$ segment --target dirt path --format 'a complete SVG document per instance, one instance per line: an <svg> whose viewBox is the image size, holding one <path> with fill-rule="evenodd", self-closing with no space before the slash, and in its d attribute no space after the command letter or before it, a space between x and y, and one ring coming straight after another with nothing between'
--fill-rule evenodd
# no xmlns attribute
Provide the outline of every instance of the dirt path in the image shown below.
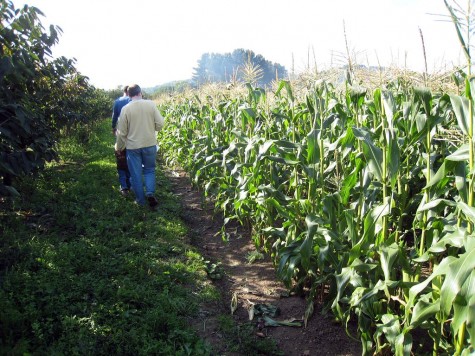
<svg viewBox="0 0 475 356"><path fill-rule="evenodd" d="M215 263L220 262L219 266L222 277L214 281L224 298L222 303L205 306L200 314L200 320L196 320L197 327L202 337L212 344L219 355L241 355L228 351L226 340L219 334L217 316L224 314L231 315L231 301L234 294L237 298L237 307L232 317L239 324L249 323L248 306L252 303L276 306L280 309L280 314L273 319L278 320L303 320L306 304L305 299L298 296L289 296L287 290L277 279L273 265L270 260L265 258L249 263L249 254L255 250L249 234L244 228L237 226L230 230L229 241L225 243L218 234L222 225L221 219L213 216L213 207L203 207L201 193L193 189L184 173L180 171L173 171L168 174L174 194L180 197L183 205L183 218L189 227L191 243L198 248L204 257ZM315 355L361 355L360 343L349 338L340 324L333 321L332 314L322 315L317 304L315 310L306 327L279 326L259 328L256 321L256 334L263 338L271 338L275 340L285 356Z"/></svg>

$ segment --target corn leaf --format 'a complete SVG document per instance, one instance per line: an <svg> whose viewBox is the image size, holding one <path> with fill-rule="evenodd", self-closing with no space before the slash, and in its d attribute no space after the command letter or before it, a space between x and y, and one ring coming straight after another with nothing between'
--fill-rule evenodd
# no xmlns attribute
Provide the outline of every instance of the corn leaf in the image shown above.
<svg viewBox="0 0 475 356"><path fill-rule="evenodd" d="M269 149L274 143L276 141L272 140L268 140L261 145L259 147L259 153L256 160L258 161L265 155L266 155Z"/></svg>
<svg viewBox="0 0 475 356"><path fill-rule="evenodd" d="M283 88L285 88L288 96L292 103L294 100L294 98L292 90L289 81L281 81L280 80L279 85L275 93L276 96L280 96L279 95Z"/></svg>
<svg viewBox="0 0 475 356"><path fill-rule="evenodd" d="M467 202L468 200L468 186L466 176L467 178L467 165L463 162L458 162L455 167L454 171L455 177L455 185L462 199L462 201Z"/></svg>
<svg viewBox="0 0 475 356"><path fill-rule="evenodd" d="M465 55L468 61L469 59L470 61L470 54L469 49L462 35L461 28L461 24L460 20L457 16L453 8L448 4L447 0L444 0L446 7L449 11L452 19L452 21L455 27L457 35Z"/></svg>
<svg viewBox="0 0 475 356"><path fill-rule="evenodd" d="M423 87L418 87L413 89L416 96L416 98L420 100L422 103L424 110L425 113L427 117L430 115L431 111L432 103L431 105L432 99L432 95L430 91L430 89Z"/></svg>
<svg viewBox="0 0 475 356"><path fill-rule="evenodd" d="M294 319L278 321L271 318L267 316L263 316L263 319L265 323L265 326L269 326L274 327L283 326L302 327L303 325L303 321Z"/></svg>
<svg viewBox="0 0 475 356"><path fill-rule="evenodd" d="M400 165L400 148L396 137L395 136L393 131L389 131L387 134L388 146L388 157L387 161L389 173L389 177L391 184L393 190L396 184L399 175Z"/></svg>
<svg viewBox="0 0 475 356"><path fill-rule="evenodd" d="M458 148L455 152L450 155L446 157L446 160L455 161L467 161L468 163L469 157L469 146L468 144L464 144Z"/></svg>
<svg viewBox="0 0 475 356"><path fill-rule="evenodd" d="M459 294L456 297L454 303L454 313L451 325L452 332L455 334L460 328L464 322L469 325L475 322L475 320L470 318L470 300L473 295L475 295L475 270L472 270L470 275L465 282L462 287Z"/></svg>
<svg viewBox="0 0 475 356"><path fill-rule="evenodd" d="M466 252L462 254L447 266L446 277L442 286L440 296L441 306L441 310L445 316L448 316L455 298L469 278L475 267L475 243L466 243Z"/></svg>
<svg viewBox="0 0 475 356"><path fill-rule="evenodd" d="M400 333L400 324L399 320L397 316L392 314L383 314L381 317L382 324L378 324L376 329L376 333L375 337L379 337L384 334L391 345L395 345L397 338Z"/></svg>
<svg viewBox="0 0 475 356"><path fill-rule="evenodd" d="M450 95L450 99L457 121L460 128L465 135L469 134L470 121L469 108L469 101L466 97L455 95Z"/></svg>
<svg viewBox="0 0 475 356"><path fill-rule="evenodd" d="M426 289L429 284L435 277L440 276L446 274L449 265L457 259L453 256L449 256L444 258L429 277L422 282L415 285L410 288L409 293L409 298L405 310L406 317L405 315L406 320L409 320L409 316L415 304L415 301L417 297L422 291Z"/></svg>
<svg viewBox="0 0 475 356"><path fill-rule="evenodd" d="M386 119L387 121L388 127L392 133L394 130L393 122L394 116L395 111L396 113L396 105L394 97L391 91L386 90L382 92L382 96L383 106L385 110Z"/></svg>
<svg viewBox="0 0 475 356"><path fill-rule="evenodd" d="M380 251L381 267L383 271L385 278L385 282L391 281L391 272L394 264L399 254L399 249L398 244L394 243L389 246L381 246Z"/></svg>
<svg viewBox="0 0 475 356"><path fill-rule="evenodd" d="M306 307L304 315L304 326L307 327L308 322L309 318L313 315L314 311L314 302L313 300L309 300Z"/></svg>
<svg viewBox="0 0 475 356"><path fill-rule="evenodd" d="M440 299L432 300L432 294L430 293L421 297L415 306L413 310L410 324L412 328L416 328L428 319L437 313L440 309Z"/></svg>
<svg viewBox="0 0 475 356"><path fill-rule="evenodd" d="M463 212L465 216L472 224L475 223L475 208L470 206L467 204L463 202L459 202L457 205L459 209Z"/></svg>
<svg viewBox="0 0 475 356"><path fill-rule="evenodd" d="M362 169L363 169L364 163L362 159L356 159L355 162L354 168L344 179L342 185L340 189L340 194L343 206L348 203L350 197L351 191L355 186L358 182L359 176Z"/></svg>
<svg viewBox="0 0 475 356"><path fill-rule="evenodd" d="M382 166L383 162L383 155L382 151L379 147L375 146L371 139L369 134L365 129L353 127L353 131L356 138L362 141L363 145L363 152L367 162L370 170L374 175L378 181L382 181L383 177L383 170Z"/></svg>
<svg viewBox="0 0 475 356"><path fill-rule="evenodd" d="M312 254L313 250L313 238L317 231L318 227L318 223L316 220L315 216L310 215L305 218L307 229L306 236L300 248L300 252L302 260L302 266L306 269L310 269L310 258Z"/></svg>
<svg viewBox="0 0 475 356"><path fill-rule="evenodd" d="M412 338L411 334L407 333L400 333L396 339L395 344L396 356L404 356L411 355L412 345Z"/></svg>
<svg viewBox="0 0 475 356"><path fill-rule="evenodd" d="M469 301L468 310L468 319L471 323L467 324L467 329L469 333L470 337L470 341L471 345L475 345L475 293L473 293L470 297Z"/></svg>
<svg viewBox="0 0 475 356"><path fill-rule="evenodd" d="M320 134L320 130L314 129L307 136L307 163L310 164L315 164L319 162L320 158L320 148L318 144L318 138Z"/></svg>
<svg viewBox="0 0 475 356"><path fill-rule="evenodd" d="M446 246L459 248L463 247L464 240L465 236L465 231L460 227L455 230L455 231L448 233L441 239L429 248L429 252L436 253L440 253L446 251Z"/></svg>

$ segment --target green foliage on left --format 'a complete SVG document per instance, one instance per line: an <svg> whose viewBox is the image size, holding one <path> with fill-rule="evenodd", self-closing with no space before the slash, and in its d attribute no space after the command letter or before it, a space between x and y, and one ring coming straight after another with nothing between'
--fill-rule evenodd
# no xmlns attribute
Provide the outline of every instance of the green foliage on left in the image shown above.
<svg viewBox="0 0 475 356"><path fill-rule="evenodd" d="M172 193L164 173L158 167L157 194L161 206L154 213L134 205L133 200L120 196L117 187L117 176L109 119L96 124L86 144L75 133L60 142L59 149L61 160L51 163L34 179L26 177L21 178L24 195L0 204L0 355L112 355L210 355L210 349L189 326L198 311L200 302L215 302L217 294L207 278L203 258L186 242L187 230L181 219L179 203Z"/></svg>
<svg viewBox="0 0 475 356"><path fill-rule="evenodd" d="M61 29L52 24L46 32L40 21L41 11L37 8L26 5L21 9L16 9L10 0L0 0L0 10L2 14L0 25L0 196L18 195L18 191L13 184L14 178L33 173L44 167L45 163L57 158L56 144L62 129L68 134L76 127L104 117L110 111L111 101L102 90L98 90L88 83L88 78L79 73L74 66L74 60L63 57L52 59L52 47L58 42Z"/></svg>

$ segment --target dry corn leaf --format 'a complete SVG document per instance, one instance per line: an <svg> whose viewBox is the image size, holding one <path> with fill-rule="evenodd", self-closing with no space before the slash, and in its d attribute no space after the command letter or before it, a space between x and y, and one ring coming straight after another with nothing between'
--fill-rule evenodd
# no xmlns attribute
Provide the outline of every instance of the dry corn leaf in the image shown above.
<svg viewBox="0 0 475 356"><path fill-rule="evenodd" d="M313 315L314 309L314 305L313 301L310 301L308 304L304 314L304 326L307 327L308 319Z"/></svg>
<svg viewBox="0 0 475 356"><path fill-rule="evenodd" d="M250 306L248 310L249 318L249 320L253 320L254 318L255 312L254 303L250 302Z"/></svg>
<svg viewBox="0 0 475 356"><path fill-rule="evenodd" d="M231 301L231 314L235 314L234 313L237 309L238 303L238 299L237 294L238 293L234 292L233 293Z"/></svg>

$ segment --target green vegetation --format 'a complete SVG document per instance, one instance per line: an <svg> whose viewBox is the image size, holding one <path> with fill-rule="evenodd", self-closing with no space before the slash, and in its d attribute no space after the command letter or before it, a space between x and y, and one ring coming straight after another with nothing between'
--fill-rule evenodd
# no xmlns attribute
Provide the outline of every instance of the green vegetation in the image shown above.
<svg viewBox="0 0 475 356"><path fill-rule="evenodd" d="M246 86L231 78L232 87L212 92L219 86L202 86L198 93L188 87L180 94L168 95L161 108L168 122L159 136L165 163L181 165L227 217L252 226L255 246L272 257L279 275L289 288L305 292L308 300L305 321L312 315L317 294L325 297L325 309L345 326L354 321L365 354L473 354L475 335L475 197L474 188L475 160L474 127L475 81L471 72L470 39L474 17L469 4L467 14L445 1L467 59L466 69L453 70L454 90L432 89L428 72L417 85L402 74L363 88L353 65L336 82L306 78L303 82L274 81L272 91L256 87L263 69L249 61L245 67ZM8 1L0 0L2 11L0 73L0 179L0 321L1 354L211 354L211 349L186 325L201 304L219 296L208 280L222 277L219 262L206 261L188 245L178 203L171 194L162 170L158 174L160 207L157 213L143 210L117 194L115 168L108 122L99 120L109 112L111 98L87 84L87 78L76 72L70 59L47 60L60 28L51 27L47 35L38 21L39 10L27 7L17 12ZM222 316L220 328L239 351L277 353L272 343L251 341L246 324L235 328L230 319ZM20 193L11 185L15 177ZM249 263L258 256L249 254Z"/></svg>
<svg viewBox="0 0 475 356"><path fill-rule="evenodd" d="M61 131L71 132L89 121L109 115L112 102L106 95L104 91L96 89L88 84L88 79L74 68L74 60L63 57L52 59L52 47L58 42L61 31L59 27L51 25L46 32L39 19L43 15L39 9L26 5L20 9L15 9L11 1L0 0L0 84L0 196L18 195L17 186L14 182L16 178L36 172L44 167L45 163L57 158L57 143Z"/></svg>
<svg viewBox="0 0 475 356"><path fill-rule="evenodd" d="M108 119L89 128L90 136L87 144L79 143L77 135L62 138L59 150L61 161L50 164L37 178L25 177L21 180L22 196L13 200L4 200L0 206L0 288L0 354L34 354L39 355L64 354L203 355L211 353L211 348L203 343L188 326L190 319L195 316L200 303L215 300L220 295L209 282L203 258L186 242L187 231L181 220L179 203L170 192L166 177L159 171L157 194L160 204L158 212L144 210L118 194L113 144Z"/></svg>

